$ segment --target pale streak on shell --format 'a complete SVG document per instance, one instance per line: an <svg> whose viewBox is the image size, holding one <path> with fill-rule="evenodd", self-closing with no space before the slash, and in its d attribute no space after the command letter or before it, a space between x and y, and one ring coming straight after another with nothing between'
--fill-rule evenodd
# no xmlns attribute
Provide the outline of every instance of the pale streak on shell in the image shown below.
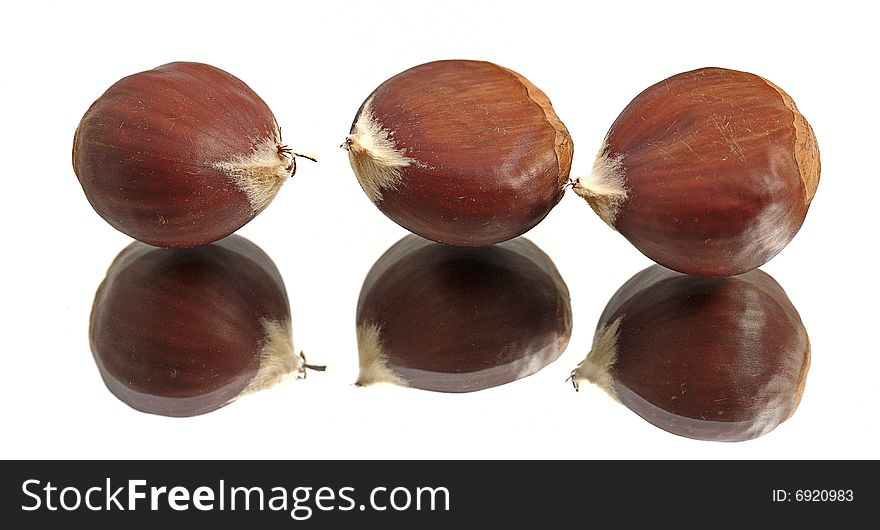
<svg viewBox="0 0 880 530"><path fill-rule="evenodd" d="M367 386L378 383L390 383L406 387L411 386L387 366L388 358L383 351L380 326L368 322L357 327L357 338L360 370L356 385L361 386Z"/></svg>
<svg viewBox="0 0 880 530"><path fill-rule="evenodd" d="M619 399L613 385L612 370L618 358L617 344L622 317L618 317L609 325L603 325L595 332L591 350L582 363L572 372L571 377L574 382L587 381L601 388L618 401Z"/></svg>
<svg viewBox="0 0 880 530"><path fill-rule="evenodd" d="M573 191L588 202L591 207L602 220L611 227L615 228L614 224L622 204L629 195L626 185L626 176L623 164L623 155L610 155L609 137L606 137L595 160L590 175L579 178L573 183Z"/></svg>
<svg viewBox="0 0 880 530"><path fill-rule="evenodd" d="M294 348L291 322L287 320L282 321L263 319L261 322L264 333L258 371L246 388L242 391L242 395L268 388L274 385L289 376L301 373L304 369L304 360L299 356L294 354Z"/></svg>
<svg viewBox="0 0 880 530"><path fill-rule="evenodd" d="M390 132L377 119L372 107L372 97L365 102L355 122L352 133L347 137L343 146L348 152L350 164L361 186L372 202L377 203L382 200L382 191L388 189L397 189L401 182L402 170L416 162L416 160L407 156L403 149L398 148Z"/></svg>
<svg viewBox="0 0 880 530"><path fill-rule="evenodd" d="M267 138L256 142L252 151L244 155L240 155L228 160L215 163L213 167L226 173L238 188L246 194L249 203L255 215L261 212L271 203L286 180L292 176L293 167L289 159L280 152L280 135L276 129L275 138Z"/></svg>

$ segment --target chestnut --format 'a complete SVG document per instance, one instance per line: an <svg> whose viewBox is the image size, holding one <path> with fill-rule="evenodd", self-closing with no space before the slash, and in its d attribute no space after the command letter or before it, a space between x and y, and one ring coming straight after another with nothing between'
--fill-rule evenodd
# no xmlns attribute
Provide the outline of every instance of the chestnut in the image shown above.
<svg viewBox="0 0 880 530"><path fill-rule="evenodd" d="M461 246L480 246L503 242L524 233L541 221L561 199L569 177L573 151L572 139L545 94L521 74L489 62L466 60L443 60L416 66L385 81L369 95L358 111L343 147L347 149L351 166L363 190L380 211L407 230L434 241Z"/></svg>
<svg viewBox="0 0 880 530"><path fill-rule="evenodd" d="M738 276L715 278L685 275L654 265L633 276L611 298L600 318L589 356L571 373L574 383L585 380L595 383L647 421L674 434L702 440L737 441L755 438L769 432L792 415L800 402L810 362L810 346L807 333L796 310L784 291L772 277L758 269Z"/></svg>
<svg viewBox="0 0 880 530"><path fill-rule="evenodd" d="M140 241L161 247L192 247L212 242L232 233L267 207L283 184L296 170L295 153L282 143L280 129L270 109L254 91L238 78L210 65L190 62L175 62L126 77L112 85L85 113L75 133L73 147L73 167L87 198L97 213L115 228Z"/></svg>
<svg viewBox="0 0 880 530"><path fill-rule="evenodd" d="M96 294L90 321L89 337L95 361L109 390L125 403L140 411L169 416L190 416L208 412L223 406L245 393L268 387L289 374L304 374L304 357L294 355L288 299L283 281L272 260L255 244L237 235L232 235L215 243L191 249L165 249L134 242L116 257Z"/></svg>
<svg viewBox="0 0 880 530"><path fill-rule="evenodd" d="M358 302L356 319L360 369L357 385L387 382L409 387L442 392L470 392L504 384L535 373L558 357L567 346L571 331L571 309L568 289L549 257L530 241L521 237L494 246L474 248L446 246L410 234L392 246L374 265L366 277Z"/></svg>
<svg viewBox="0 0 880 530"><path fill-rule="evenodd" d="M820 179L820 154L814 132L789 95L771 82L754 74L721 68L703 68L670 77L650 87L633 99L611 126L600 149L589 177L576 179L573 188L606 223L626 237L639 251L663 266L691 275L720 276L740 274L761 266L782 250L800 229Z"/></svg>

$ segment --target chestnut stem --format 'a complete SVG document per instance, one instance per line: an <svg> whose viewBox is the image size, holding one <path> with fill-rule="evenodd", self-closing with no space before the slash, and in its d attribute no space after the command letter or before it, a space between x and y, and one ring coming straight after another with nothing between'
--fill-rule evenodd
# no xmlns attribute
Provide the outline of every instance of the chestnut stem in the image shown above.
<svg viewBox="0 0 880 530"><path fill-rule="evenodd" d="M303 362L302 366L300 369L298 376L301 379L305 379L307 375L307 370L312 370L322 372L326 370L326 365L321 365L309 364L303 351L300 351L299 356Z"/></svg>
<svg viewBox="0 0 880 530"><path fill-rule="evenodd" d="M299 157L307 159L313 162L317 162L317 159L311 156L295 152L287 146L281 143L277 144L278 154L289 160L289 164L286 169L292 177L296 172L296 158Z"/></svg>
<svg viewBox="0 0 880 530"><path fill-rule="evenodd" d="M297 157L304 158L313 162L317 162L317 159L311 156L300 153L294 152L291 151L291 154L295 157Z"/></svg>
<svg viewBox="0 0 880 530"><path fill-rule="evenodd" d="M579 385L578 381L575 377L575 371L577 370L573 370L570 374L569 377L566 378L565 382L567 382L571 381L572 384L575 391L579 392Z"/></svg>

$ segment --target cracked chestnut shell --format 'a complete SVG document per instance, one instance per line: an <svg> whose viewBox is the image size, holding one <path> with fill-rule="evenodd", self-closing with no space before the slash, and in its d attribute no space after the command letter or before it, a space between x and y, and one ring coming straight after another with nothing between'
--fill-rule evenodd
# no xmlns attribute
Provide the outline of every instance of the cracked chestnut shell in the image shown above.
<svg viewBox="0 0 880 530"><path fill-rule="evenodd" d="M577 179L573 190L586 199L600 217L653 261L677 271L693 275L716 276L734 275L757 268L779 253L799 231L816 190L821 172L816 136L790 96L770 81L750 73L720 68L704 68L671 77L646 89L627 106L611 126L594 164L590 177Z"/></svg>
<svg viewBox="0 0 880 530"><path fill-rule="evenodd" d="M618 290L608 303L599 321L590 354L572 374L574 382L585 380L595 383L647 421L674 434L702 440L737 441L755 438L769 432L792 415L800 402L810 362L810 346L807 333L796 310L783 290L773 278L759 269L734 277L713 278L684 275L655 265L635 275Z"/></svg>
<svg viewBox="0 0 880 530"><path fill-rule="evenodd" d="M282 278L271 259L256 245L239 236L233 235L214 243L191 249L165 249L134 242L117 256L96 294L91 316L89 335L93 356L106 385L120 400L140 411L169 416L191 416L211 411L227 404L243 394L268 387L289 374L302 372L304 366L302 357L294 355L288 299Z"/></svg>
<svg viewBox="0 0 880 530"><path fill-rule="evenodd" d="M503 242L524 233L541 221L561 199L569 176L573 150L572 139L544 93L522 75L486 61L448 60L428 63L404 71L381 84L360 107L343 147L348 150L350 162L358 181L372 202L388 217L413 233L435 241L460 246L480 246Z"/></svg>
<svg viewBox="0 0 880 530"><path fill-rule="evenodd" d="M85 113L76 131L73 147L73 168L89 201L97 213L115 228L140 241L161 247L192 247L212 242L232 233L268 206L283 183L296 171L292 152L283 145L279 127L271 111L261 98L242 81L226 72L210 65L188 62L175 62L126 77L112 85Z"/></svg>
<svg viewBox="0 0 880 530"><path fill-rule="evenodd" d="M410 234L394 245L375 263L365 280L358 303L356 320L360 366L359 385L387 382L421 389L445 392L470 392L504 384L535 373L558 357L567 346L571 331L571 310L568 290L550 258L531 242L521 237L495 246L476 248L455 247L434 243Z"/></svg>

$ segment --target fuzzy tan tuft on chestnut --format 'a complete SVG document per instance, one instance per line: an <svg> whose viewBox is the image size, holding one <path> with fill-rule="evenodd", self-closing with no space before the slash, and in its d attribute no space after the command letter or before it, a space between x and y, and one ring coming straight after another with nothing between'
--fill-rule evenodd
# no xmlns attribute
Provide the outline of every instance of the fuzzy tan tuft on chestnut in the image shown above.
<svg viewBox="0 0 880 530"><path fill-rule="evenodd" d="M75 133L73 148L73 167L87 198L97 213L116 229L142 242L161 247L192 247L209 243L231 234L264 210L277 194L282 185L296 171L295 153L282 142L280 127L266 103L245 83L228 73L210 65L190 62L175 62L123 78L111 86L85 113Z"/></svg>
<svg viewBox="0 0 880 530"><path fill-rule="evenodd" d="M568 289L549 257L530 241L521 237L494 246L474 248L455 247L431 242L411 234L396 243L375 263L364 282L358 303L356 319L360 369L358 384L391 383L408 387L444 392L469 392L505 384L535 373L556 359L566 349L571 331L571 309Z"/></svg>
<svg viewBox="0 0 880 530"><path fill-rule="evenodd" d="M386 216L411 232L434 241L461 246L479 246L503 242L524 233L541 221L560 200L568 181L573 152L572 139L544 93L522 75L487 61L447 60L418 65L387 80L372 92L359 108L343 147L347 149L352 168L366 195Z"/></svg>
<svg viewBox="0 0 880 530"><path fill-rule="evenodd" d="M163 249L134 241L116 257L96 294L90 321L89 337L94 358L106 385L120 400L140 411L169 416L190 416L205 413L226 405L244 394L266 388L291 375L304 376L307 365L303 356L294 354L289 302L282 278L271 259L256 245L236 234L214 243L191 249Z"/></svg>
<svg viewBox="0 0 880 530"><path fill-rule="evenodd" d="M647 88L627 105L608 131L589 176L576 179L574 189L604 221L655 262L682 273L705 276L725 276L743 273L761 266L782 250L799 231L816 191L820 176L819 148L813 130L788 94L770 81L750 73L720 68L705 68L678 74Z"/></svg>
<svg viewBox="0 0 880 530"><path fill-rule="evenodd" d="M695 439L718 441L743 441L764 435L792 416L800 403L810 363L810 345L807 333L797 311L780 285L760 269L733 277L698 277L681 274L655 264L633 276L611 298L600 318L589 355L571 374L576 388L580 381L593 382L649 422L671 433Z"/></svg>

